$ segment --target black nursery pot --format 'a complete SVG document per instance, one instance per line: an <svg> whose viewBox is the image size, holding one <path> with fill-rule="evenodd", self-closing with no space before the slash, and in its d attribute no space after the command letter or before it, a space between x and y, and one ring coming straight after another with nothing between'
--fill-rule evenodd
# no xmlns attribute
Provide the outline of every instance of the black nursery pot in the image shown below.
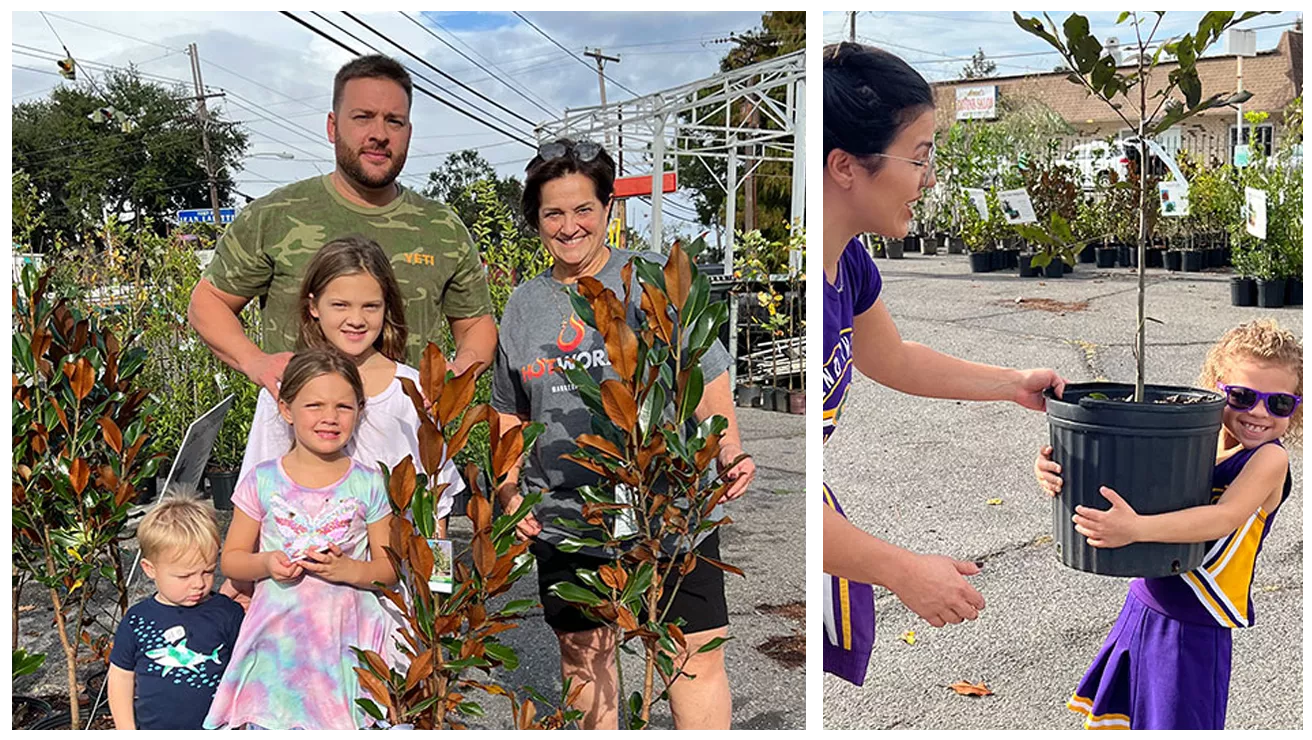
<svg viewBox="0 0 1312 740"><path fill-rule="evenodd" d="M223 511L229 511L233 510L232 497L238 477L238 471L206 472L210 492L215 509Z"/></svg>
<svg viewBox="0 0 1312 740"><path fill-rule="evenodd" d="M1008 260L1006 253L1002 250L994 250L989 252L990 260L990 271L994 271L1006 269Z"/></svg>
<svg viewBox="0 0 1312 740"><path fill-rule="evenodd" d="M1036 277L1038 273L1038 268L1032 266L1031 261L1034 255L1026 254L1022 254L1018 256L1018 275L1023 278L1032 277Z"/></svg>
<svg viewBox="0 0 1312 740"><path fill-rule="evenodd" d="M1078 262L1086 264L1094 264L1096 260L1096 249L1090 246L1087 246L1078 253Z"/></svg>
<svg viewBox="0 0 1312 740"><path fill-rule="evenodd" d="M1188 272L1195 272L1202 271L1205 266L1204 252L1200 250L1186 250L1182 252L1182 263L1183 271Z"/></svg>
<svg viewBox="0 0 1312 740"><path fill-rule="evenodd" d="M1256 283L1257 303L1259 307L1268 308L1280 308L1284 306L1284 298L1286 286L1285 278L1276 278L1271 280L1258 279Z"/></svg>
<svg viewBox="0 0 1312 740"><path fill-rule="evenodd" d="M1157 247L1151 247L1146 250L1146 262L1145 266L1148 268L1162 268L1164 263L1163 258L1164 249Z"/></svg>
<svg viewBox="0 0 1312 740"><path fill-rule="evenodd" d="M736 389L735 396L736 406L743 408L761 407L761 393L762 389L758 386L752 385L739 385Z"/></svg>
<svg viewBox="0 0 1312 740"><path fill-rule="evenodd" d="M1183 262L1183 250L1168 250L1165 255L1165 266L1168 271L1181 271Z"/></svg>
<svg viewBox="0 0 1312 740"><path fill-rule="evenodd" d="M1062 400L1046 392L1053 459L1062 467L1063 488L1053 505L1054 538L1063 565L1090 573L1126 577L1159 577L1182 573L1199 566L1206 552L1202 543L1137 543L1113 550L1089 547L1085 537L1076 532L1072 520L1076 505L1105 510L1110 506L1099 490L1102 485L1114 489L1140 514L1155 514L1208 504L1211 500L1211 477L1224 404L1221 394L1187 387L1146 386L1144 404L1088 397L1098 392L1112 399L1133 397L1133 385L1099 382L1066 385ZM1172 395L1201 400L1187 404L1154 402Z"/></svg>
<svg viewBox="0 0 1312 740"><path fill-rule="evenodd" d="M1115 266L1118 254L1118 248L1113 245L1108 247L1096 247L1095 254L1096 266L1099 268L1110 268Z"/></svg>
<svg viewBox="0 0 1312 740"><path fill-rule="evenodd" d="M1241 276L1233 276L1230 281L1231 289L1231 300L1233 306L1248 307L1255 306L1257 301L1256 282L1254 278Z"/></svg>
<svg viewBox="0 0 1312 740"><path fill-rule="evenodd" d="M1131 246L1122 244L1117 246L1117 254L1118 264L1123 267L1131 267Z"/></svg>
<svg viewBox="0 0 1312 740"><path fill-rule="evenodd" d="M991 271L991 265L992 257L990 252L973 252L969 254L970 269L972 273L982 273Z"/></svg>
<svg viewBox="0 0 1312 740"><path fill-rule="evenodd" d="M1303 284L1301 278L1286 278L1286 286L1284 302L1285 306L1301 306L1303 303Z"/></svg>
<svg viewBox="0 0 1312 740"><path fill-rule="evenodd" d="M1053 259L1048 265L1043 268L1043 276L1050 279L1061 278L1064 273L1063 267L1064 263L1059 259Z"/></svg>

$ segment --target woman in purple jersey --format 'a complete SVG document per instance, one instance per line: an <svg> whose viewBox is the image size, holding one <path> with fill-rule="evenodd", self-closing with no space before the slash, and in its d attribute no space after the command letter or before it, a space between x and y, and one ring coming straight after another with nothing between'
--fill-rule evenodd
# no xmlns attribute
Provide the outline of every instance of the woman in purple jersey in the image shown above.
<svg viewBox="0 0 1312 740"><path fill-rule="evenodd" d="M1227 400L1212 479L1213 501L1208 505L1155 515L1139 515L1111 488L1100 489L1111 505L1107 511L1076 507L1075 527L1094 547L1117 548L1134 542L1207 543L1208 552L1201 566L1183 575L1133 580L1118 621L1066 705L1084 717L1087 729L1223 729L1228 698L1233 628L1250 626L1254 620L1251 591L1256 558L1280 505L1291 492L1289 458L1280 440L1298 437L1301 431L1302 349L1299 339L1270 320L1258 320L1233 328L1209 351L1199 382L1200 387L1221 389ZM1034 468L1041 487L1051 495L1061 492L1060 466L1051 460L1051 447L1044 447Z"/></svg>
<svg viewBox="0 0 1312 740"><path fill-rule="evenodd" d="M826 441L838 422L854 368L882 385L913 395L960 400L1010 400L1034 410L1044 409L1043 390L1054 386L1059 396L1066 382L1052 370L1015 370L962 361L901 338L879 294L882 286L878 270L856 236L866 232L902 239L913 217L910 206L934 183L934 107L932 91L924 79L902 60L879 49L842 42L824 49L824 367L824 434ZM985 601L963 576L979 573L978 565L942 556L914 553L871 536L847 521L832 490L824 487L825 670L859 685L863 682L873 641L874 613L872 583L892 590L912 611L935 627L976 618Z"/></svg>

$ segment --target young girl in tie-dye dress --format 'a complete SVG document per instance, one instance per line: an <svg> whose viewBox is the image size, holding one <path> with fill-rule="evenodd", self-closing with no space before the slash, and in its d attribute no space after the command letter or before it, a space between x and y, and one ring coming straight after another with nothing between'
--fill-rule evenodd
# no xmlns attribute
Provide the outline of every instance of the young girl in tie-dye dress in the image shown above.
<svg viewBox="0 0 1312 740"><path fill-rule="evenodd" d="M352 646L386 654L396 626L381 607L374 583L393 584L398 579L383 549L388 537L391 514L381 473L358 464L343 452L366 398L359 373L350 359L331 349L306 350L289 361L281 384L280 413L293 428L296 443L287 455L260 463L243 479L233 497L235 511L222 554L222 570L227 577L257 582L241 633L205 721L205 728L320 729L357 729L372 722L355 703L365 697L353 669L358 665Z"/></svg>

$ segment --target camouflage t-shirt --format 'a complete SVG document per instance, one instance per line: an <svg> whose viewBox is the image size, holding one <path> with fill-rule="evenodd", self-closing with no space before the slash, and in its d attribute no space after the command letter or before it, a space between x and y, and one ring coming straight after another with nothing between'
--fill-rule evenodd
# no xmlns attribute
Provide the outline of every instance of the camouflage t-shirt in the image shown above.
<svg viewBox="0 0 1312 740"><path fill-rule="evenodd" d="M246 206L218 240L215 256L203 275L219 290L238 296L261 298L264 352L294 351L298 332L296 307L304 273L311 258L328 240L357 234L376 241L389 256L400 288L409 332L407 363L418 368L423 349L430 341L440 344L442 317L463 318L492 314L491 302L484 268L468 231L452 209L403 187L394 201L380 208L357 205L344 199L326 175L297 182L274 191Z"/></svg>

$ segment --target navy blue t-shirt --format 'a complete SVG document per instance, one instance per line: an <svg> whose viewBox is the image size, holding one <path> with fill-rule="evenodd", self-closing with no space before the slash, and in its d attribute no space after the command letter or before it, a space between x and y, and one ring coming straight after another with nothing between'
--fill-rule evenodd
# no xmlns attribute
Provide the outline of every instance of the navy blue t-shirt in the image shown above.
<svg viewBox="0 0 1312 740"><path fill-rule="evenodd" d="M228 597L213 593L209 598L192 607L166 605L151 597L131 607L117 629L110 659L113 665L135 673L135 721L137 729L201 729L222 674L226 668L244 616L244 610Z"/></svg>

